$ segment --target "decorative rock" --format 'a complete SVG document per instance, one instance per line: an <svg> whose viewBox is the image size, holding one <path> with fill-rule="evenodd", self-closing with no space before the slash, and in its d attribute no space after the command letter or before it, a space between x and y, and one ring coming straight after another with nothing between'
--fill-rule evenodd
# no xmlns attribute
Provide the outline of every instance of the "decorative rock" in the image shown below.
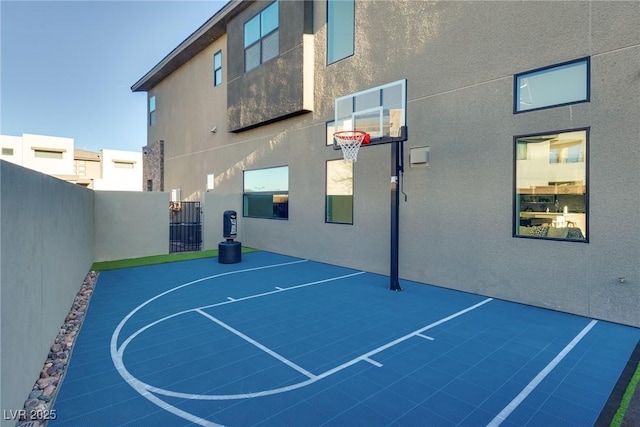
<svg viewBox="0 0 640 427"><path fill-rule="evenodd" d="M28 397L29 400L33 399L37 399L42 395L43 391L38 389L36 389L31 392Z"/></svg>
<svg viewBox="0 0 640 427"><path fill-rule="evenodd" d="M28 399L25 403L25 408L33 408L39 404L39 403L38 399Z"/></svg>
<svg viewBox="0 0 640 427"><path fill-rule="evenodd" d="M54 399L62 378L65 372L70 353L85 316L84 316L98 276L96 272L91 271L85 278L80 289L75 298L71 308L57 334L37 380L24 405L26 412L45 413L50 409L50 403ZM43 426L43 420L30 420L26 417L19 420L15 427L38 427Z"/></svg>

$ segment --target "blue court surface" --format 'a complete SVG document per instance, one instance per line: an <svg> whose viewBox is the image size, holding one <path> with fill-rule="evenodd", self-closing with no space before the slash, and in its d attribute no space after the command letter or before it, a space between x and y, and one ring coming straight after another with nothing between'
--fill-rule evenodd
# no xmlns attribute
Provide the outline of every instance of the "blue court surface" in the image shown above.
<svg viewBox="0 0 640 427"><path fill-rule="evenodd" d="M639 329L406 281L401 292L390 292L388 277L265 252L244 254L241 264L221 265L215 258L101 272L55 405L57 416L48 426L182 426L187 425L268 426L594 426L640 335Z"/></svg>

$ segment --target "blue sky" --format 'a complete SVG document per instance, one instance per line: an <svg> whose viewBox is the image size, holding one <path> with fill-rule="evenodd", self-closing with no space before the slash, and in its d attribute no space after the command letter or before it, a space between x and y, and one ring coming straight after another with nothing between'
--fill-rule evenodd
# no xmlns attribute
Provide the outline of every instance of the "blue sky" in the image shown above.
<svg viewBox="0 0 640 427"><path fill-rule="evenodd" d="M132 93L130 87L224 5L225 1L12 1L0 0L0 133L17 136L28 133L74 138L76 148L98 151L103 148L138 151L146 144L146 93Z"/></svg>

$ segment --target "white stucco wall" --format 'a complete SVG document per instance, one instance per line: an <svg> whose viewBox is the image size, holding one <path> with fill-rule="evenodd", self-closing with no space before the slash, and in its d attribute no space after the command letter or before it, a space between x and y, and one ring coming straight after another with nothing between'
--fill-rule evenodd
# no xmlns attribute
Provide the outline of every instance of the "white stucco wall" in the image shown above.
<svg viewBox="0 0 640 427"><path fill-rule="evenodd" d="M143 187L142 179L143 173L143 163L142 152L138 152L118 150L104 149L101 152L101 156L102 178L94 180L94 190L119 191L142 191Z"/></svg>

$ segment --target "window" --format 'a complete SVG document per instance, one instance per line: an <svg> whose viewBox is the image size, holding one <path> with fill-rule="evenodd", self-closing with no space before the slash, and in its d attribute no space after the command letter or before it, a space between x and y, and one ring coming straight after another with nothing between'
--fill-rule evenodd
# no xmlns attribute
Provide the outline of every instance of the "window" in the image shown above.
<svg viewBox="0 0 640 427"><path fill-rule="evenodd" d="M213 191L214 189L215 182L214 178L214 174L207 174L207 179L206 190L209 191Z"/></svg>
<svg viewBox="0 0 640 427"><path fill-rule="evenodd" d="M326 146L330 146L334 144L334 138L333 136L336 130L335 129L335 121L328 121L330 122L326 122Z"/></svg>
<svg viewBox="0 0 640 427"><path fill-rule="evenodd" d="M590 69L590 61L588 57L578 60L515 75L514 80L515 88L514 113L541 109L589 101L590 97L589 83Z"/></svg>
<svg viewBox="0 0 640 427"><path fill-rule="evenodd" d="M329 0L327 3L327 64L330 64L350 56L354 54L355 0Z"/></svg>
<svg viewBox="0 0 640 427"><path fill-rule="evenodd" d="M149 99L149 126L151 126L155 125L156 121L156 97L152 95Z"/></svg>
<svg viewBox="0 0 640 427"><path fill-rule="evenodd" d="M243 217L278 219L288 219L288 174L289 170L288 166L248 171L244 171Z"/></svg>
<svg viewBox="0 0 640 427"><path fill-rule="evenodd" d="M588 128L554 133L515 137L515 206L514 236L581 241L587 241L588 207L587 167L588 149Z"/></svg>
<svg viewBox="0 0 640 427"><path fill-rule="evenodd" d="M128 169L134 169L134 163L136 162L121 160L114 160L114 166L115 168Z"/></svg>
<svg viewBox="0 0 640 427"><path fill-rule="evenodd" d="M38 158L57 159L63 159L63 152L66 150L44 149L34 149L34 157Z"/></svg>
<svg viewBox="0 0 640 427"><path fill-rule="evenodd" d="M84 160L75 160L74 163L74 171L77 176L81 177L85 177L86 175L86 161Z"/></svg>
<svg viewBox="0 0 640 427"><path fill-rule="evenodd" d="M331 160L326 162L326 203L325 222L330 223L353 224L353 163L340 160Z"/></svg>
<svg viewBox="0 0 640 427"><path fill-rule="evenodd" d="M277 0L260 13L245 23L244 28L244 42L245 72L246 72L275 57L279 54L279 5Z"/></svg>
<svg viewBox="0 0 640 427"><path fill-rule="evenodd" d="M223 52L219 51L218 52L214 54L214 60L213 58L214 66L214 76L213 80L214 82L214 86L219 86L222 82L222 53Z"/></svg>
<svg viewBox="0 0 640 427"><path fill-rule="evenodd" d="M11 156L15 155L14 154L14 149L12 148L2 148L2 155Z"/></svg>
<svg viewBox="0 0 640 427"><path fill-rule="evenodd" d="M152 192L153 190L153 180L149 179L146 182L146 191L148 192Z"/></svg>

